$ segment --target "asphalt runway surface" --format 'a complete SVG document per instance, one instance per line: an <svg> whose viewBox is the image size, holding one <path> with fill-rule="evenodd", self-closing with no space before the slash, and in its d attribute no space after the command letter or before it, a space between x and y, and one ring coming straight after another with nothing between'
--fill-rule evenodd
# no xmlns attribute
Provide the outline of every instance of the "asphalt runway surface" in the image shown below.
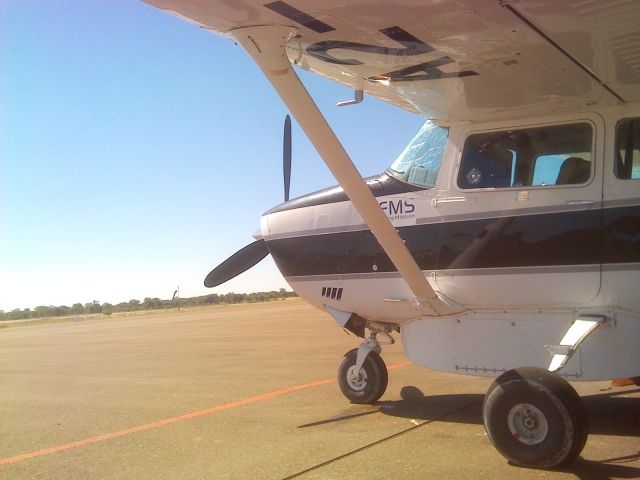
<svg viewBox="0 0 640 480"><path fill-rule="evenodd" d="M412 365L404 357L400 343L383 349L383 359L390 368L388 390L377 405L352 405L341 395L335 377L342 355L359 344L358 339L342 332L330 317L297 299L270 303L214 307L192 311L177 311L32 324L0 329L0 479L292 479L370 479L481 478L502 479L575 478L579 479L640 478L640 387L611 388L610 382L574 383L585 401L590 419L590 437L580 459L564 471L540 471L513 467L491 447L482 425L481 404L490 379L443 374Z"/></svg>

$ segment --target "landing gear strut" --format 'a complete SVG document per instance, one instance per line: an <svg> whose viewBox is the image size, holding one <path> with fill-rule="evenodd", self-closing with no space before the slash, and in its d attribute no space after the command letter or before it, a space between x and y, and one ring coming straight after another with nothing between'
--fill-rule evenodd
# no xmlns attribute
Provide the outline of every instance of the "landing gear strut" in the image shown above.
<svg viewBox="0 0 640 480"><path fill-rule="evenodd" d="M505 372L492 383L485 397L483 408L484 425L489 438L497 450L512 463L522 466L537 468L552 468L569 464L580 454L587 440L588 426L586 411L580 398L574 389L563 378L546 370L538 368L520 368Z"/></svg>
<svg viewBox="0 0 640 480"><path fill-rule="evenodd" d="M341 391L351 402L359 404L368 404L376 402L385 392L388 382L388 372L385 364L380 355L381 350L380 343L376 338L378 332L372 331L368 339L360 345L358 349L353 349L346 353L338 371L338 381ZM391 341L393 344L393 339L383 331Z"/></svg>

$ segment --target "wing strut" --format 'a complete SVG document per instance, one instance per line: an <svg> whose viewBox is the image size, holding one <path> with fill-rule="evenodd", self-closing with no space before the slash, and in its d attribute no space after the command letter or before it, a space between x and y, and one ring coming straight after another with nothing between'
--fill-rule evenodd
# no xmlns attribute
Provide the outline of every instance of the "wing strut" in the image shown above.
<svg viewBox="0 0 640 480"><path fill-rule="evenodd" d="M241 44L258 65L316 148L320 155L380 244L412 291L425 314L435 316L455 313L459 311L442 302L431 287L400 236L379 206L375 198L324 117L291 66L285 50L287 41L298 33L295 28L282 26L254 26L237 29L229 32L237 42Z"/></svg>

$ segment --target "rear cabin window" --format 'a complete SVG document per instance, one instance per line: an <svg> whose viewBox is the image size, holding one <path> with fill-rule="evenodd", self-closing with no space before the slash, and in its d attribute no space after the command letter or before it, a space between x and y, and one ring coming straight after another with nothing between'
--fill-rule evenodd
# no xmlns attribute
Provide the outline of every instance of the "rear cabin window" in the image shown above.
<svg viewBox="0 0 640 480"><path fill-rule="evenodd" d="M592 169L593 128L587 123L570 124L475 134L470 135L465 142L457 182L458 186L463 189L488 188L513 188L529 186L543 186L583 184L590 180Z"/></svg>
<svg viewBox="0 0 640 480"><path fill-rule="evenodd" d="M619 122L616 129L616 144L614 170L616 177L620 179L625 179L636 180L640 179L640 118L635 118L631 119L625 119Z"/></svg>

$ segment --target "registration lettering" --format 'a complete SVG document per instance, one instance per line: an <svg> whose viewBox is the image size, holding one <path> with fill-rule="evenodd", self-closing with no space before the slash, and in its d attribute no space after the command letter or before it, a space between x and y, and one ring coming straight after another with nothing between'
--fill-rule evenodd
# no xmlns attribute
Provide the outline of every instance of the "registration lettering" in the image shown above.
<svg viewBox="0 0 640 480"><path fill-rule="evenodd" d="M403 48L396 48L345 41L333 40L318 42L307 47L307 53L313 57L326 62L339 65L360 65L364 63L356 58L337 58L333 53L338 50L398 57L411 57L436 52L435 48L425 43L400 27L394 26L379 30L382 34L400 44ZM439 68L456 62L449 57L443 56L438 58L399 69L382 73L367 79L371 81L407 82L442 79L447 78L455 78L478 75L475 71L444 72Z"/></svg>

